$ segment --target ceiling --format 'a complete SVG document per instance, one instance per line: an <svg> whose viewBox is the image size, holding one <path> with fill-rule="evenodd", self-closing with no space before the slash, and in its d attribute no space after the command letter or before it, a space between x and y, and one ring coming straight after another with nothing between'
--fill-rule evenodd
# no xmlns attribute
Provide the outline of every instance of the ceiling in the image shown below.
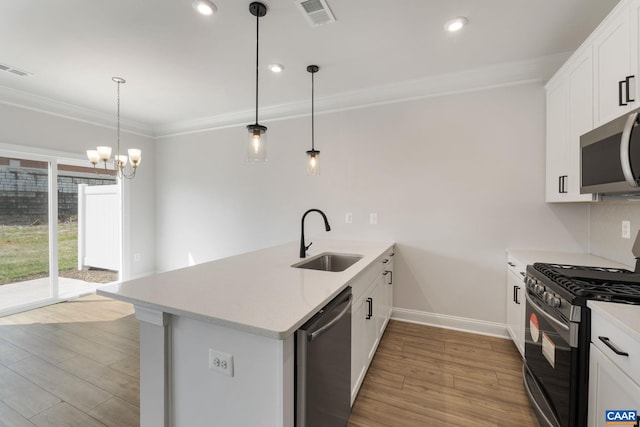
<svg viewBox="0 0 640 427"><path fill-rule="evenodd" d="M121 89L123 121L137 122L151 129L168 124L240 113L250 116L255 106L255 18L248 11L249 0L214 0L219 12L211 18L196 14L189 0L16 0L0 2L0 63L33 73L28 78L0 71L0 102L21 98L44 101L54 109L57 104L110 116L115 114L115 86L110 77L119 75L128 81ZM260 108L307 101L310 97L310 75L305 71L308 64L318 64L321 70L315 75L316 99L438 75L550 55L575 50L619 0L328 0L337 22L315 27L310 25L293 0L265 0L269 12L260 21ZM446 33L443 28L445 20L461 15L469 18L469 24L459 33ZM285 70L280 75L269 72L265 65L275 62L284 64Z"/></svg>

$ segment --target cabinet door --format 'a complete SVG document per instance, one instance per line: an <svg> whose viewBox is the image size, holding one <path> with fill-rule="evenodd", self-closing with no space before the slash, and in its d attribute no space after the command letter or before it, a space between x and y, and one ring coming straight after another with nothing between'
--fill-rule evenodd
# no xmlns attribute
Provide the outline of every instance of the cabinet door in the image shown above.
<svg viewBox="0 0 640 427"><path fill-rule="evenodd" d="M555 85L547 89L547 134L546 157L546 202L556 202L563 201L567 198L563 188L563 183L569 173L568 169L568 159L567 142L569 138L569 119L568 106L569 92L568 76L558 81Z"/></svg>
<svg viewBox="0 0 640 427"><path fill-rule="evenodd" d="M365 330L364 328L365 343L366 367L368 368L369 364L373 358L378 342L379 336L378 321L379 305L378 290L379 278L370 289L365 300L365 304L368 304L367 309L368 311L365 317Z"/></svg>
<svg viewBox="0 0 640 427"><path fill-rule="evenodd" d="M352 337L351 388L351 403L353 403L368 368L370 362L374 355L378 341L378 327L376 319L378 280L376 279L352 308Z"/></svg>
<svg viewBox="0 0 640 427"><path fill-rule="evenodd" d="M524 332L525 312L524 295L525 289L524 282L512 272L508 270L507 277L507 296L506 319L507 329L514 343L524 357Z"/></svg>
<svg viewBox="0 0 640 427"><path fill-rule="evenodd" d="M593 62L591 49L586 49L584 53L577 57L569 73L568 116L569 133L567 143L568 172L565 183L567 201L593 201L595 197L591 194L580 194L580 179L581 175L580 166L580 136L588 132L594 128L593 123Z"/></svg>
<svg viewBox="0 0 640 427"><path fill-rule="evenodd" d="M589 384L588 427L595 427L605 425L605 410L640 410L640 386L634 382L621 370L611 362L608 357L595 346L591 343L590 350L590 361Z"/></svg>
<svg viewBox="0 0 640 427"><path fill-rule="evenodd" d="M599 30L593 41L593 48L595 62L594 73L594 89L595 99L594 108L595 128L621 115L634 106L638 102L627 102L626 95L626 82L620 85L629 76L635 76L631 81L631 88L630 98L635 100L635 96L636 64L632 64L632 50L636 44L632 34L631 16L636 12L629 9L630 5L618 9L610 15Z"/></svg>

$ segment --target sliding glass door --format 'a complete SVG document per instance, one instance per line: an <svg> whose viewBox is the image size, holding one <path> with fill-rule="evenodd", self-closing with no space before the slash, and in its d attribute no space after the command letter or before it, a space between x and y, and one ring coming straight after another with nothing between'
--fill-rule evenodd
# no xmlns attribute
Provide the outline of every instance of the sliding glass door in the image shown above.
<svg viewBox="0 0 640 427"><path fill-rule="evenodd" d="M95 187L106 185L119 191L119 186L114 176L105 173L97 174L93 168L83 167L81 163L47 156L31 156L0 152L0 315L54 302L70 297L91 292L100 284L117 280L119 265L111 263L107 267L83 265L79 248L79 188ZM91 244L101 248L102 242L94 239ZM113 211L119 213L120 198L116 198L117 208ZM111 245L110 254L121 249Z"/></svg>
<svg viewBox="0 0 640 427"><path fill-rule="evenodd" d="M50 299L54 295L50 279L50 231L49 222L50 200L50 162L18 158L0 157L0 311L16 306L20 306L36 301Z"/></svg>

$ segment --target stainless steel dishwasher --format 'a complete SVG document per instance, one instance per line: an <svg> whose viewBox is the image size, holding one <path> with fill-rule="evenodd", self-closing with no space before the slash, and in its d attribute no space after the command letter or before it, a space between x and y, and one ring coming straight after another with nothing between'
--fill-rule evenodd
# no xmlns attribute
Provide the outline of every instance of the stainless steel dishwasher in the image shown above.
<svg viewBox="0 0 640 427"><path fill-rule="evenodd" d="M347 423L350 415L351 323L351 303L352 299L351 288L348 287L315 315L296 332L296 427L344 427Z"/></svg>

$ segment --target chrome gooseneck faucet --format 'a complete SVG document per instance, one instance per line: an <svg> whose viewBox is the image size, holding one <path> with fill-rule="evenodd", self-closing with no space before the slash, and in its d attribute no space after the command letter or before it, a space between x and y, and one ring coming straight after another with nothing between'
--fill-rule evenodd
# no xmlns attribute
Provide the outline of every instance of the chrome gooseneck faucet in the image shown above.
<svg viewBox="0 0 640 427"><path fill-rule="evenodd" d="M307 249L313 244L305 245L305 241L304 226L305 217L311 212L318 212L323 217L325 225L325 229L327 232L331 230L328 220L325 214L321 210L317 209L309 209L303 214L301 222L301 230L300 253L300 258L305 258Z"/></svg>

